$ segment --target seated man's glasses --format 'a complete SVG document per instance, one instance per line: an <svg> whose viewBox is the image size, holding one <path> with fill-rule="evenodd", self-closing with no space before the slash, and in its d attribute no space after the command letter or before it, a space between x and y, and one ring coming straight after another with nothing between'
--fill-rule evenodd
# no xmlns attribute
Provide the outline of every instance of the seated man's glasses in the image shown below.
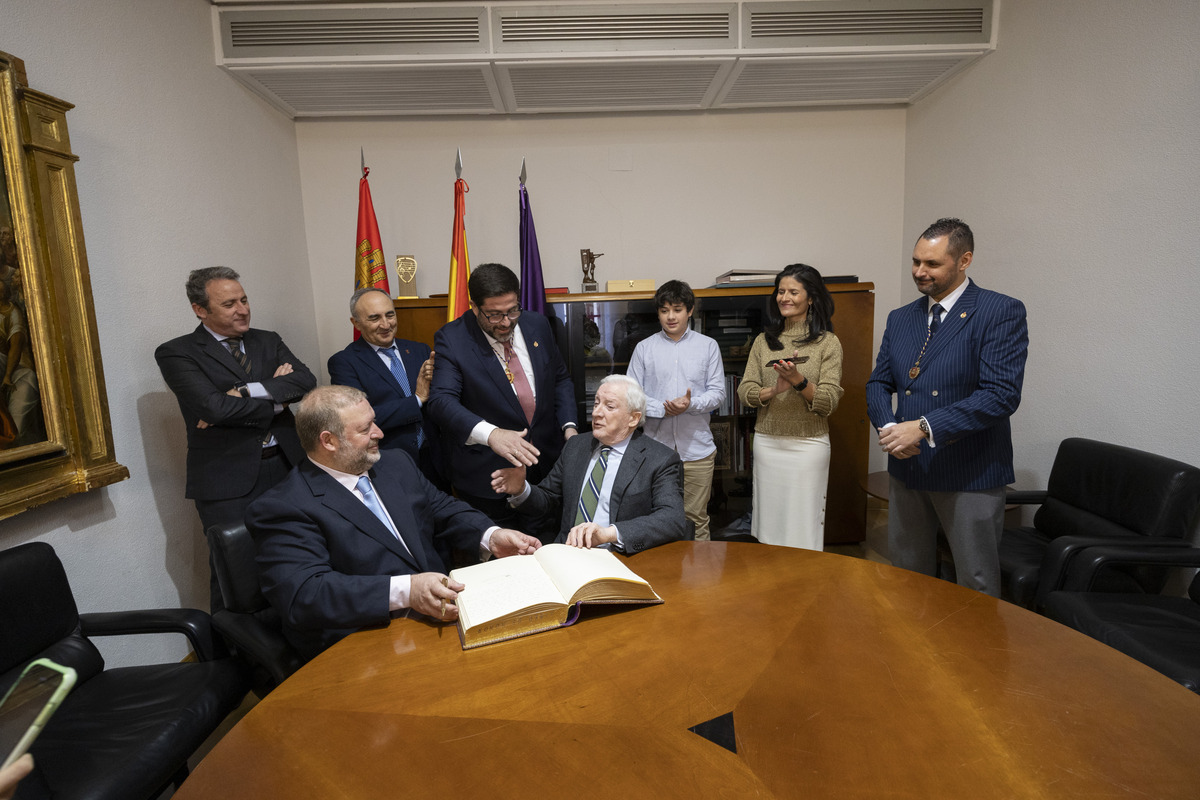
<svg viewBox="0 0 1200 800"><path fill-rule="evenodd" d="M507 311L491 312L485 312L481 311L482 314L489 323L495 324L500 322L506 318L514 321L521 317L522 309L519 305Z"/></svg>

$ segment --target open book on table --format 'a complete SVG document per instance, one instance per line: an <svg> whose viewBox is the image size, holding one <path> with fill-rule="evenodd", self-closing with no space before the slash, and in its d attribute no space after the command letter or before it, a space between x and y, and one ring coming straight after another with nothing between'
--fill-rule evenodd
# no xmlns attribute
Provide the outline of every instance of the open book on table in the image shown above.
<svg viewBox="0 0 1200 800"><path fill-rule="evenodd" d="M542 547L532 555L502 558L454 570L449 575L467 587L456 600L459 611L458 628L463 650L573 624L578 619L581 603L663 603L647 581L636 575L610 551L603 549L581 549L562 544L551 544Z"/></svg>

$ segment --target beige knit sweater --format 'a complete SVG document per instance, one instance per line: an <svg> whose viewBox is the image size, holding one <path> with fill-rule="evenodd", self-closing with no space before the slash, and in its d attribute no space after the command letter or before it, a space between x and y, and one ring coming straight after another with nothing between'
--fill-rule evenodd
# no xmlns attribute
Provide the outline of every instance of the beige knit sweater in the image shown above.
<svg viewBox="0 0 1200 800"><path fill-rule="evenodd" d="M738 391L739 399L747 406L760 408L754 431L768 435L807 438L828 434L827 416L835 410L841 397L842 348L839 339L830 331L813 342L801 343L786 330L781 337L784 349L776 351L769 350L764 334L760 334L753 343ZM797 370L815 385L814 399L811 404L795 389L779 394L764 403L760 401L760 393L764 386L773 386L777 380L774 368L766 366L770 360L785 358L795 360ZM798 350L798 358L791 359Z"/></svg>

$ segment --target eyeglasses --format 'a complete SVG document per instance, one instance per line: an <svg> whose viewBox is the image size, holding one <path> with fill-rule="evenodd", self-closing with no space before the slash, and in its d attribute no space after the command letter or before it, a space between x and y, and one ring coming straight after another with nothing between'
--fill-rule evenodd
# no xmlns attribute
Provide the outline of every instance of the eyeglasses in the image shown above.
<svg viewBox="0 0 1200 800"><path fill-rule="evenodd" d="M506 318L514 321L521 317L522 309L519 305L507 311L491 312L485 312L481 310L480 312L489 323L496 324L500 322Z"/></svg>

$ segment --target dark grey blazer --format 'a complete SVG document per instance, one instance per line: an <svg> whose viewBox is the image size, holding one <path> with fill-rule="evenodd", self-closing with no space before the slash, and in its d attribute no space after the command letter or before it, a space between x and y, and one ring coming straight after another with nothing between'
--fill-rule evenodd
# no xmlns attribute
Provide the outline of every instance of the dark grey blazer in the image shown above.
<svg viewBox="0 0 1200 800"><path fill-rule="evenodd" d="M154 351L163 378L176 397L185 423L188 447L187 458L186 498L206 501L221 500L244 496L253 489L261 463L262 441L272 434L294 465L304 456L295 433L293 415L286 409L276 415L272 400L233 397L225 393L238 384L259 381L279 404L297 401L317 384L314 374L290 351L276 332L251 328L243 337L243 346L252 364L249 376L224 346L200 324L193 332L164 343ZM294 372L282 377L272 377L275 370L283 363L291 363ZM201 419L208 424L204 429L197 426Z"/></svg>
<svg viewBox="0 0 1200 800"><path fill-rule="evenodd" d="M646 436L639 429L633 435L621 460L610 498L610 522L618 527L626 552L631 554L671 541L688 538L690 527L685 515L682 494L682 464L676 452ZM517 508L522 515L545 515L558 511L561 519L558 542L565 542L568 531L573 527L577 504L586 476L588 462L599 443L591 433L581 433L566 441L561 455L547 476L532 488L531 495Z"/></svg>

